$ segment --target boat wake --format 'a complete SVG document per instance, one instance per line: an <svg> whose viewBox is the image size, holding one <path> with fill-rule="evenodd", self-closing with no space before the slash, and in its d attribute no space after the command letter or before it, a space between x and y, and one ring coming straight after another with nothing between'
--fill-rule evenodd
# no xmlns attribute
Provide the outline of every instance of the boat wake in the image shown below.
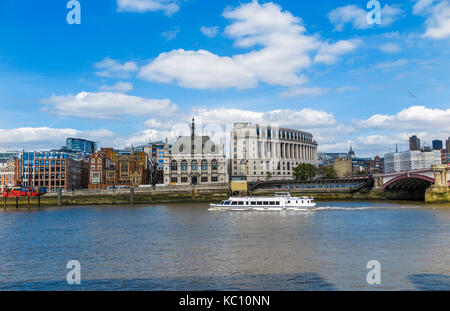
<svg viewBox="0 0 450 311"><path fill-rule="evenodd" d="M404 207L388 206L358 206L352 207L332 206L319 206L315 208L310 209L313 211L317 211L336 210L350 210L348 211L357 210L385 210L400 209L415 208L419 208L415 206Z"/></svg>

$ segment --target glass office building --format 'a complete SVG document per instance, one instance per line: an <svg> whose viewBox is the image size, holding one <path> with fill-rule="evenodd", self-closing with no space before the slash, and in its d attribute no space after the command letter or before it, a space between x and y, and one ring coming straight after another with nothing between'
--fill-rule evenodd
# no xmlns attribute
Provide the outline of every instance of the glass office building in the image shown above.
<svg viewBox="0 0 450 311"><path fill-rule="evenodd" d="M88 140L75 138L67 138L66 141L66 148L71 151L76 152L80 152L89 155L96 151L97 149L97 144L94 142Z"/></svg>

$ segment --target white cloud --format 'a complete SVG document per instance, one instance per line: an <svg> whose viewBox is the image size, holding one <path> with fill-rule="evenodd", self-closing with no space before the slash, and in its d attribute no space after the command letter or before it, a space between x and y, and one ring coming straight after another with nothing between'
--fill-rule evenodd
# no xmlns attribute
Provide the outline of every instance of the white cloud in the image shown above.
<svg viewBox="0 0 450 311"><path fill-rule="evenodd" d="M450 37L450 0L442 0L438 1L434 0L420 0L416 2L413 8L413 13L417 15L422 15L426 16L426 30L422 37L430 38L436 40L440 39L444 39Z"/></svg>
<svg viewBox="0 0 450 311"><path fill-rule="evenodd" d="M315 62L318 63L332 64L338 61L340 56L349 52L355 49L362 42L356 39L354 40L342 40L337 42L333 44L323 43L319 50L314 59Z"/></svg>
<svg viewBox="0 0 450 311"><path fill-rule="evenodd" d="M207 26L202 26L200 29L201 32L206 36L210 38L212 38L216 37L219 32L219 27L217 26L205 27Z"/></svg>
<svg viewBox="0 0 450 311"><path fill-rule="evenodd" d="M436 3L436 0L417 0L417 1L413 7L413 14L420 14L429 9L432 5Z"/></svg>
<svg viewBox="0 0 450 311"><path fill-rule="evenodd" d="M281 97L290 97L311 96L318 96L323 94L327 91L326 90L319 87L313 87L309 88L303 87L294 87L280 93Z"/></svg>
<svg viewBox="0 0 450 311"><path fill-rule="evenodd" d="M383 62L379 63L374 66L375 69L379 69L385 71L390 71L395 69L399 67L405 66L415 61L416 60L408 59L397 59L399 60Z"/></svg>
<svg viewBox="0 0 450 311"><path fill-rule="evenodd" d="M345 5L347 6L338 7L328 13L328 17L330 21L334 26L336 31L343 31L346 24L351 24L353 28L358 29L367 29L375 26L370 24L367 21L367 15L369 11L367 11L355 5ZM402 10L394 6L390 6L386 4L381 10L381 24L378 26L386 27L390 25L402 14Z"/></svg>
<svg viewBox="0 0 450 311"><path fill-rule="evenodd" d="M99 62L94 64L94 67L100 71L95 72L97 76L103 77L107 77L128 78L130 74L137 71L139 66L134 62L126 62L121 64L116 60L107 57Z"/></svg>
<svg viewBox="0 0 450 311"><path fill-rule="evenodd" d="M311 128L317 128L330 126L336 123L336 121L333 115L324 111L316 110L308 108L304 108L299 110L282 109L263 112L259 112L247 110L224 108L209 109L205 108L195 108L192 113L196 118L200 118L204 124L211 124L225 125L229 124L231 125L236 122L247 122L267 124L278 124L282 120L279 126L289 126L300 129Z"/></svg>
<svg viewBox="0 0 450 311"><path fill-rule="evenodd" d="M50 107L43 108L57 114L75 116L89 118L105 119L110 118L118 118L124 115L140 116L143 115L169 115L173 113L177 110L177 106L173 104L167 99L150 99L111 92L101 92L95 93L81 92L76 95L65 95L59 96L53 95L49 98L42 100L42 103Z"/></svg>
<svg viewBox="0 0 450 311"><path fill-rule="evenodd" d="M129 82L125 82L119 81L113 85L102 85L97 89L100 91L104 91L108 92L112 91L113 92L120 92L124 93L132 90L133 88L133 84Z"/></svg>
<svg viewBox="0 0 450 311"><path fill-rule="evenodd" d="M240 66L230 57L221 57L204 50L194 51L187 51L182 49L178 49L167 53L162 53L152 62L141 69L139 76L149 81L153 81L166 83L175 82L184 87L189 88L205 89L212 88L226 88L230 87L243 88L248 88L256 86L257 80L255 76Z"/></svg>
<svg viewBox="0 0 450 311"><path fill-rule="evenodd" d="M358 90L358 88L353 86L343 86L338 88L337 87L336 92L340 94L346 92L354 91Z"/></svg>
<svg viewBox="0 0 450 311"><path fill-rule="evenodd" d="M450 132L450 108L445 110L428 108L424 106L413 106L402 110L398 113L394 115L378 114L374 115L367 120L357 121L356 123L359 127L364 128L389 129L396 129L412 131L425 130L430 130L430 128L436 128L440 130Z"/></svg>
<svg viewBox="0 0 450 311"><path fill-rule="evenodd" d="M230 56L220 56L204 50L192 51L180 49L162 53L155 59L141 69L139 76L145 80L166 83L176 83L181 86L189 88L204 89L236 88L240 89L256 87L261 82L271 85L292 86L302 84L304 80L301 71L314 65L312 59L315 52L319 51L317 62L331 63L337 61L338 57L356 48L355 41L342 41L332 44L322 41L316 36L306 35L306 30L300 19L273 3L260 4L257 0L234 8L225 10L224 17L232 21L225 29L225 34L233 40L236 47L254 49L247 53Z"/></svg>
<svg viewBox="0 0 450 311"><path fill-rule="evenodd" d="M23 128L7 129L0 129L0 140L1 150L16 150L20 149L31 150L47 150L53 148L58 148L64 145L67 137L81 137L99 142L111 139L115 134L108 130L104 129L85 131L75 129L67 128L32 127L21 127Z"/></svg>
<svg viewBox="0 0 450 311"><path fill-rule="evenodd" d="M180 31L179 29L172 29L174 30L169 30L160 34L167 40L165 41L170 41L176 39L177 35Z"/></svg>
<svg viewBox="0 0 450 311"><path fill-rule="evenodd" d="M166 15L170 16L178 12L179 8L178 1L174 0L117 0L118 12L146 12L153 11L151 12L161 11L165 13Z"/></svg>
<svg viewBox="0 0 450 311"><path fill-rule="evenodd" d="M400 46L396 44L392 43L385 43L387 44L383 44L380 46L380 50L386 53L399 53L401 50Z"/></svg>

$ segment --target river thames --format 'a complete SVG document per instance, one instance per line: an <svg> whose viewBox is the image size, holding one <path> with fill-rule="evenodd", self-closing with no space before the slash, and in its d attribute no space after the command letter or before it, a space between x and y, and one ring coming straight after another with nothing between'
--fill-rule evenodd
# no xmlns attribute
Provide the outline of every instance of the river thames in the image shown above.
<svg viewBox="0 0 450 311"><path fill-rule="evenodd" d="M413 203L340 201L318 203L319 208L314 211L258 212L220 212L208 211L208 204L164 204L145 206L72 207L25 210L9 210L0 212L0 290L450 290L450 208ZM68 285L66 281L67 270L66 265L69 260L79 260L81 267L81 285ZM366 280L367 272L366 263L371 260L378 260L381 266L381 285L369 285Z"/></svg>

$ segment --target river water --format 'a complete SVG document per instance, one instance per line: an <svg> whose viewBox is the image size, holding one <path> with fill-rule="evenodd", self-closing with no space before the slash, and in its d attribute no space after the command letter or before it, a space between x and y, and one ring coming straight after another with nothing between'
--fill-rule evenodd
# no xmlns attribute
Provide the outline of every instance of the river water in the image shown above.
<svg viewBox="0 0 450 311"><path fill-rule="evenodd" d="M411 203L341 201L337 202L319 202L317 211L263 212L224 212L208 211L208 204L165 204L145 206L66 207L0 212L0 290L450 290L450 208ZM68 285L66 279L69 269L65 267L69 260L78 260L81 266L81 285ZM381 284L368 285L366 276L372 269L365 268L369 260L377 260L380 264Z"/></svg>

